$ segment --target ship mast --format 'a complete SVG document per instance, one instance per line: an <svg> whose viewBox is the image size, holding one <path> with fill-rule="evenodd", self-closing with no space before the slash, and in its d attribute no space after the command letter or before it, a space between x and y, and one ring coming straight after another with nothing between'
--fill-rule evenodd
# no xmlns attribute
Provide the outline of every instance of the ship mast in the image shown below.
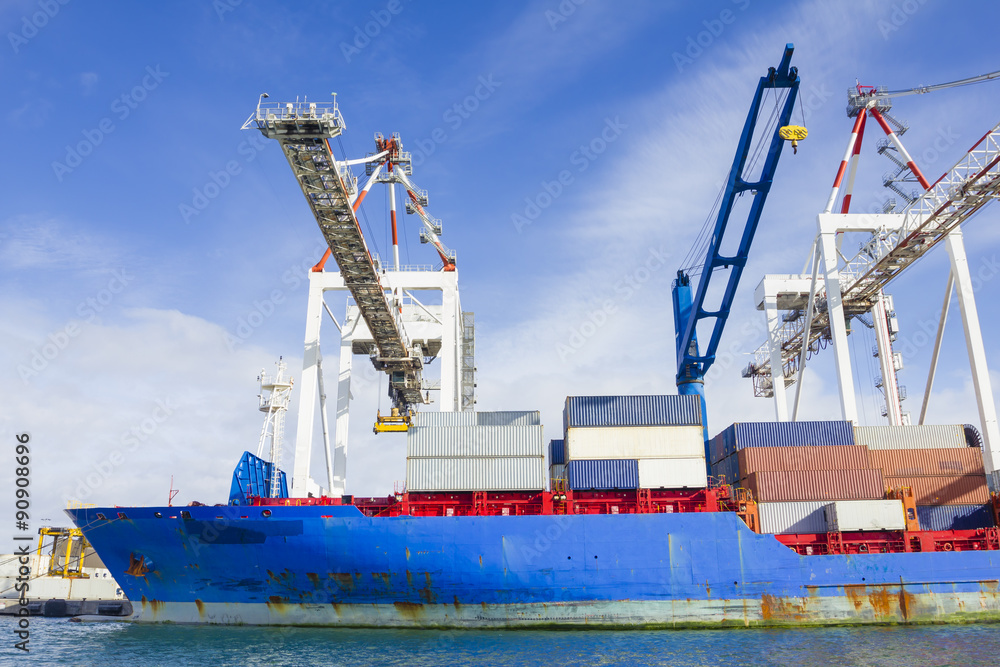
<svg viewBox="0 0 1000 667"><path fill-rule="evenodd" d="M257 457L262 457L265 445L269 440L270 444L268 460L271 464L271 475L269 491L269 497L279 497L281 489L280 470L280 462L284 432L284 422L290 399L293 382L291 378L285 379L286 363L279 357L276 373L270 377L263 369L258 378L260 385L259 410L266 414L260 437L257 453Z"/></svg>

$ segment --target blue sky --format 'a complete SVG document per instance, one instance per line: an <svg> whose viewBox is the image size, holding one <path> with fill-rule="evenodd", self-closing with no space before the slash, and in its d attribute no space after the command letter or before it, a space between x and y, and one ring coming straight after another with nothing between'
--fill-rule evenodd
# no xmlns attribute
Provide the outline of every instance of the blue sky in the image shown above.
<svg viewBox="0 0 1000 667"><path fill-rule="evenodd" d="M712 433L736 420L771 419L774 410L738 374L762 339L751 295L762 274L800 272L852 125L844 113L846 89L856 81L899 88L949 81L999 69L995 46L976 36L989 3L957 12L940 2L626 2L603 1L294 3L227 0L163 3L16 0L0 7L0 62L6 95L0 226L0 347L3 438L32 434L36 521L64 522L59 510L70 497L97 503L163 503L173 474L179 501L224 502L238 455L256 446L261 420L256 408L256 374L284 354L295 377L300 365L305 306L304 270L322 254L321 238L277 145L239 128L263 91L275 101L337 97L348 127L342 140L350 158L373 150L372 134L399 132L416 159L413 180L431 193L430 213L444 221L444 243L457 251L464 309L476 311L479 409L541 409L548 436L557 437L566 394L675 392L670 282L706 216L730 162L756 81L792 41L802 80L802 112L811 133L797 154L782 157L723 347L727 353L707 385ZM997 121L1000 81L898 100L893 113L911 125L903 140L929 177L936 178ZM375 408L386 405L376 381L355 390L348 485L355 494L384 494L405 476L403 437L369 433ZM937 316L948 269L940 248L891 286L905 339ZM978 422L958 319L952 319L931 415L933 422ZM997 209L989 206L965 228L971 266L984 277L977 296L985 332L996 330ZM816 360L807 385L808 418L838 418L831 354ZM875 134L868 134L854 201L880 202L886 161L874 153ZM388 258L386 195L373 190L362 217L373 250ZM864 331L855 344L864 423L880 423L871 377ZM910 391L909 410L918 412L930 348L916 345L900 378ZM415 219L403 216L403 262L433 263L434 253L418 243ZM255 310L268 316L234 347L225 342ZM28 375L22 371L48 343L60 349ZM572 177L551 201L538 197L565 171ZM533 202L546 202L529 226L515 224ZM997 365L1000 347L988 333L987 356ZM605 133L600 154L579 152Z"/></svg>

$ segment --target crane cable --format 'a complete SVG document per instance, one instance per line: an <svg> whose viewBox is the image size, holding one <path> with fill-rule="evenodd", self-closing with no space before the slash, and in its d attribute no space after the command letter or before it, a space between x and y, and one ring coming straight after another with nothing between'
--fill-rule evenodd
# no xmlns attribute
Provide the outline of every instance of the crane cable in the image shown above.
<svg viewBox="0 0 1000 667"><path fill-rule="evenodd" d="M699 275L705 265L693 263L705 256L709 247L716 217L726 188L725 184L719 190L713 205L698 234L694 243L682 262L683 270L693 277ZM764 131L759 135L756 145L752 150L749 165L744 167L744 173L752 172L756 166L763 152L765 144L765 139L770 137L771 132L780 114L780 104L775 90L775 106L766 122ZM731 170L727 175L727 183L731 174Z"/></svg>

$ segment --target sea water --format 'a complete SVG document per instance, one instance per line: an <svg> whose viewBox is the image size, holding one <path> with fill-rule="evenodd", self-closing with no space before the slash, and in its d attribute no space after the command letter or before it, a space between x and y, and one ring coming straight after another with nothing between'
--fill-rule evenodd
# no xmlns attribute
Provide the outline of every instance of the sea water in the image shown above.
<svg viewBox="0 0 1000 667"><path fill-rule="evenodd" d="M807 665L898 666L1000 665L1000 625L882 626L787 629L744 629L689 631L586 631L464 631L143 625L118 622L78 623L63 619L31 618L28 652L14 649L16 619L1 618L0 665L125 665L129 667L194 665L227 666L380 665L432 666L485 665L496 667L595 665L667 665L678 666Z"/></svg>

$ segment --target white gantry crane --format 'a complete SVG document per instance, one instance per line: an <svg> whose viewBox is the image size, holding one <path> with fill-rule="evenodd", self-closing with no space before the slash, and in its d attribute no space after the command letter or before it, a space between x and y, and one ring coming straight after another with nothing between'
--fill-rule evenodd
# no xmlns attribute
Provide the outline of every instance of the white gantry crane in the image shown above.
<svg viewBox="0 0 1000 667"><path fill-rule="evenodd" d="M441 222L426 213L427 193L413 185L410 153L403 150L399 136L375 134L375 151L362 159L337 160L329 141L344 132L345 124L335 99L325 104L302 102L280 104L264 103L265 93L243 128L256 128L267 137L278 141L329 247L310 273L304 357L291 496L342 495L346 488L346 462L353 356L368 355L374 368L388 378L390 415L378 415L374 431L405 431L416 417L415 407L430 403L430 391L437 391L440 411L472 410L474 405L474 322L472 313L461 312L455 255L440 242ZM392 266L387 268L370 252L355 213L375 183L388 186L393 251ZM405 188L407 212L416 214L422 222L420 241L432 245L441 261L441 267L399 265L395 186ZM325 311L340 333L340 352L336 407L335 446L331 448L319 334ZM326 457L326 488L311 480L310 470L317 399ZM347 291L351 297L343 324L339 323L323 297L326 291ZM422 374L427 363L440 358L441 378L439 383L428 382ZM441 292L441 304L423 303L414 292ZM363 164L368 178L361 190L350 167ZM328 258L334 258L338 272L324 271Z"/></svg>
<svg viewBox="0 0 1000 667"><path fill-rule="evenodd" d="M808 357L833 343L843 419L857 421L857 407L847 338L850 319L870 317L875 332L889 424L908 424L895 372L901 364L891 345L898 329L885 286L941 241L945 242L951 267L920 418L924 422L952 290L957 290L984 439L984 461L989 473L1000 463L1000 436L980 325L960 225L1000 194L1000 125L995 126L933 184L926 180L898 137L906 127L888 115L892 96L916 94L988 80L1000 76L1000 72L993 73L940 85L892 92L860 85L848 92L848 115L856 120L825 208L817 219L817 236L802 275L766 275L758 287L754 301L767 317L768 341L758 349L743 376L752 378L756 396L774 397L777 419L789 420L786 388L796 383L791 419L798 419L803 374ZM882 183L907 200L898 212L893 200L879 213L850 213L851 199L866 119L872 117L888 137L878 148L898 166L895 171L884 176ZM854 257L844 255L844 234L859 232L868 236ZM920 184L923 193L908 195L899 184L909 179ZM833 213L843 185L843 194L838 213Z"/></svg>

